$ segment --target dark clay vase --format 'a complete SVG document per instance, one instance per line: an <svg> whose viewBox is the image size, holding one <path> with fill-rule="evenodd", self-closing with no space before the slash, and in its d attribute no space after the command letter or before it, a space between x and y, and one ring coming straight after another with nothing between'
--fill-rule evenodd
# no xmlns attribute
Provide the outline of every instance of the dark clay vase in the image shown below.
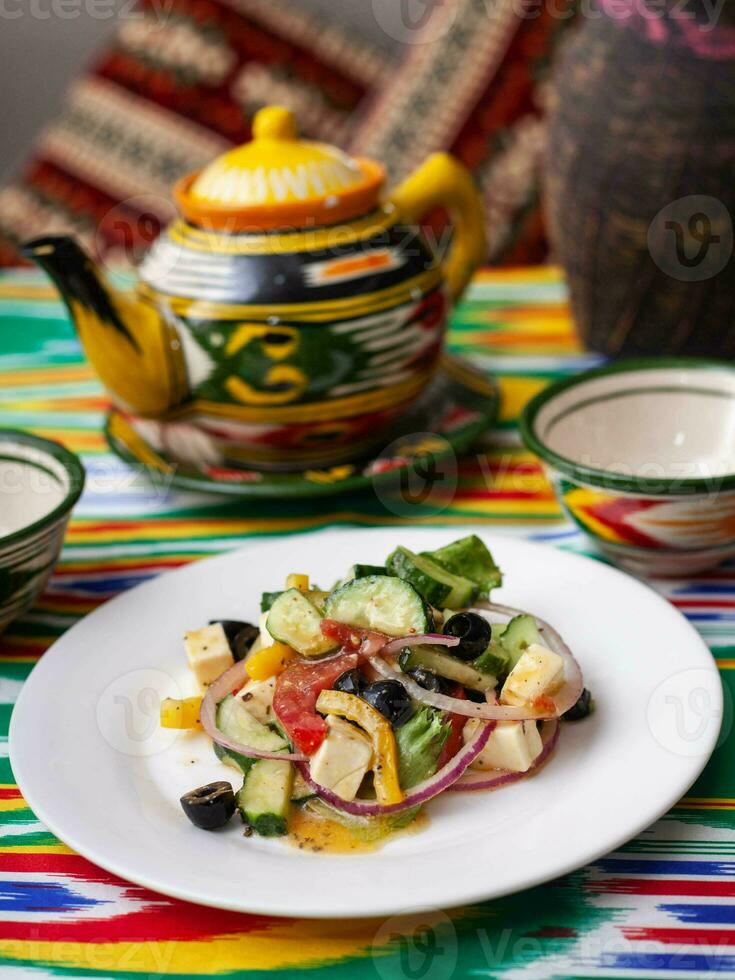
<svg viewBox="0 0 735 980"><path fill-rule="evenodd" d="M557 65L548 152L547 209L553 247L569 281L572 311L581 336L589 347L613 356L668 353L735 356L735 267L732 224L735 213L735 30L732 3L726 3L713 27L698 0L664 10L644 6L645 0L632 0L626 9L620 0L605 0L584 19Z"/></svg>

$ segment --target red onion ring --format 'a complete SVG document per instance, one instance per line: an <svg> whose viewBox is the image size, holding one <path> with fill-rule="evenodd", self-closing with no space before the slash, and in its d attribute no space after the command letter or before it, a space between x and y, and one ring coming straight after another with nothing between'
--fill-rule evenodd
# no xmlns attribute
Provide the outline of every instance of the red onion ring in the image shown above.
<svg viewBox="0 0 735 980"><path fill-rule="evenodd" d="M453 647L459 644L460 638L442 634L430 633L423 634L411 635L391 640L383 646L379 652L384 656L390 656L401 651L403 648L418 645L436 645L449 647Z"/></svg>
<svg viewBox="0 0 735 980"><path fill-rule="evenodd" d="M550 721L545 722L542 733L543 747L542 751L529 769L524 773L497 770L493 772L475 770L467 771L448 789L452 792L466 792L483 791L500 788L519 781L532 774L547 761L555 749L558 742L561 725L557 718Z"/></svg>
<svg viewBox="0 0 735 980"><path fill-rule="evenodd" d="M380 655L369 659L373 668L384 677L400 681L413 699L441 710L487 721L516 721L550 719L559 717L575 704L583 690L583 678L579 665L558 633L546 622L534 617L543 638L551 650L561 656L564 661L565 682L551 700L554 709L530 706L510 706L495 704L481 704L425 690L406 674L398 670L381 659L389 646L399 646L400 640L393 641L381 650ZM495 604L480 602L475 609L497 613L507 619L522 614L522 610Z"/></svg>
<svg viewBox="0 0 735 980"><path fill-rule="evenodd" d="M270 752L245 745L227 737L216 726L216 710L219 703L228 694L240 689L248 679L246 661L239 661L229 668L210 685L203 699L200 714L202 726L211 739L222 747L250 758L263 759L271 759L298 762L304 761L307 757L300 753Z"/></svg>
<svg viewBox="0 0 735 980"><path fill-rule="evenodd" d="M298 767L304 779L323 801L333 808L357 817L374 817L391 815L424 803L443 792L458 780L483 749L495 725L491 723L478 729L477 733L447 763L444 767L431 777L407 791L403 801L395 804L383 805L376 802L360 800L347 801L312 779L308 763L299 763Z"/></svg>
<svg viewBox="0 0 735 980"><path fill-rule="evenodd" d="M487 721L518 721L542 719L556 715L540 708L507 706L494 704L481 704L469 700L459 699L426 690L416 683L410 676L390 665L379 657L374 657L369 660L372 667L383 677L399 681L413 698L422 703L450 713L472 717Z"/></svg>

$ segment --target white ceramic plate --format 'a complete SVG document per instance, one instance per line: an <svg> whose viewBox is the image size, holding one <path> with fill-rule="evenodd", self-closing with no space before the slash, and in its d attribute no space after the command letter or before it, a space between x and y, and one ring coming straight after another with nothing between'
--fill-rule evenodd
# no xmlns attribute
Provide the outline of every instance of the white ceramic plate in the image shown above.
<svg viewBox="0 0 735 980"><path fill-rule="evenodd" d="M565 725L556 757L534 778L493 794L448 794L428 805L429 825L419 833L397 837L375 852L344 856L303 852L280 840L245 839L237 819L216 834L197 831L183 816L177 800L183 792L216 778L232 779L234 773L216 761L206 736L164 732L156 728L158 698L185 690L187 673L181 639L184 631L217 617L256 618L261 590L277 588L288 571L305 571L326 587L356 560L379 564L398 542L418 551L436 547L459 536L459 529L334 530L252 543L244 549L167 574L112 600L70 630L45 654L23 688L11 722L11 760L21 790L36 814L58 837L93 862L132 881L173 896L217 907L268 914L319 917L385 915L448 906L503 895L553 878L597 858L648 826L685 793L702 769L717 741L722 707L720 679L707 647L679 613L647 587L615 570L582 557L479 531L504 569L506 583L496 599L533 611L555 625L575 651L597 703L597 712L584 722Z"/></svg>

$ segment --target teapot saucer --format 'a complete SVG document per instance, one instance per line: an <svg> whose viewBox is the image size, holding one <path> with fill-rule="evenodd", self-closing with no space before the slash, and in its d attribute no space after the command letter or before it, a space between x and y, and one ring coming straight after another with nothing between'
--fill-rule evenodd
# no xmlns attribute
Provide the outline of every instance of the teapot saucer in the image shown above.
<svg viewBox="0 0 735 980"><path fill-rule="evenodd" d="M367 488L399 469L407 467L419 456L430 454L436 458L466 451L479 436L495 423L500 401L499 388L494 380L461 358L445 354L435 376L426 389L391 429L389 445L359 460L320 468L312 465L296 471L277 472L249 467L240 469L228 464L182 463L168 453L157 436L156 424L133 418L115 407L110 412L104 429L110 449L124 461L166 475L170 484L179 488L233 496L282 499L324 496Z"/></svg>

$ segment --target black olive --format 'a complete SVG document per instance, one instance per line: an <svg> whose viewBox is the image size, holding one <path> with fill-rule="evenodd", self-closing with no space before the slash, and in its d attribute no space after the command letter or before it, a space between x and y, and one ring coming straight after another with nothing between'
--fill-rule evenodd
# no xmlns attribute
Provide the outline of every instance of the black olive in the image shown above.
<svg viewBox="0 0 735 980"><path fill-rule="evenodd" d="M249 653L254 643L260 634L258 627L248 624L236 634L232 643L230 644L234 659L237 661L243 660Z"/></svg>
<svg viewBox="0 0 735 980"><path fill-rule="evenodd" d="M255 640L259 635L259 628L247 622L234 620L212 620L209 625L219 624L223 628L231 651L235 660L240 661L246 656Z"/></svg>
<svg viewBox="0 0 735 980"><path fill-rule="evenodd" d="M466 661L474 660L485 651L491 640L491 625L482 617L472 612L464 612L453 615L444 626L444 633L450 636L459 637L460 643L456 646L448 648L448 652Z"/></svg>
<svg viewBox="0 0 735 980"><path fill-rule="evenodd" d="M446 680L442 678L432 671L422 666L417 666L406 671L407 675L411 677L418 685L427 690L437 693L446 693L449 685Z"/></svg>
<svg viewBox="0 0 735 980"><path fill-rule="evenodd" d="M467 699L473 702L478 703L487 703L485 695L481 692L468 688L464 688L464 692Z"/></svg>
<svg viewBox="0 0 735 980"><path fill-rule="evenodd" d="M365 680L362 674L357 668L353 668L340 675L334 683L333 688L338 691L359 696L365 685Z"/></svg>
<svg viewBox="0 0 735 980"><path fill-rule="evenodd" d="M405 688L398 680L379 680L368 685L361 691L361 697L382 714L394 727L398 727L406 722L414 714L414 707L411 699Z"/></svg>
<svg viewBox="0 0 735 980"><path fill-rule="evenodd" d="M231 784L225 781L219 781L202 786L187 793L181 797L180 802L185 814L196 827L206 830L212 830L224 826L231 818L235 810L235 797Z"/></svg>
<svg viewBox="0 0 735 980"><path fill-rule="evenodd" d="M563 720L568 721L576 721L581 720L589 715L594 710L594 704L592 700L590 691L584 688L576 703L562 716Z"/></svg>

